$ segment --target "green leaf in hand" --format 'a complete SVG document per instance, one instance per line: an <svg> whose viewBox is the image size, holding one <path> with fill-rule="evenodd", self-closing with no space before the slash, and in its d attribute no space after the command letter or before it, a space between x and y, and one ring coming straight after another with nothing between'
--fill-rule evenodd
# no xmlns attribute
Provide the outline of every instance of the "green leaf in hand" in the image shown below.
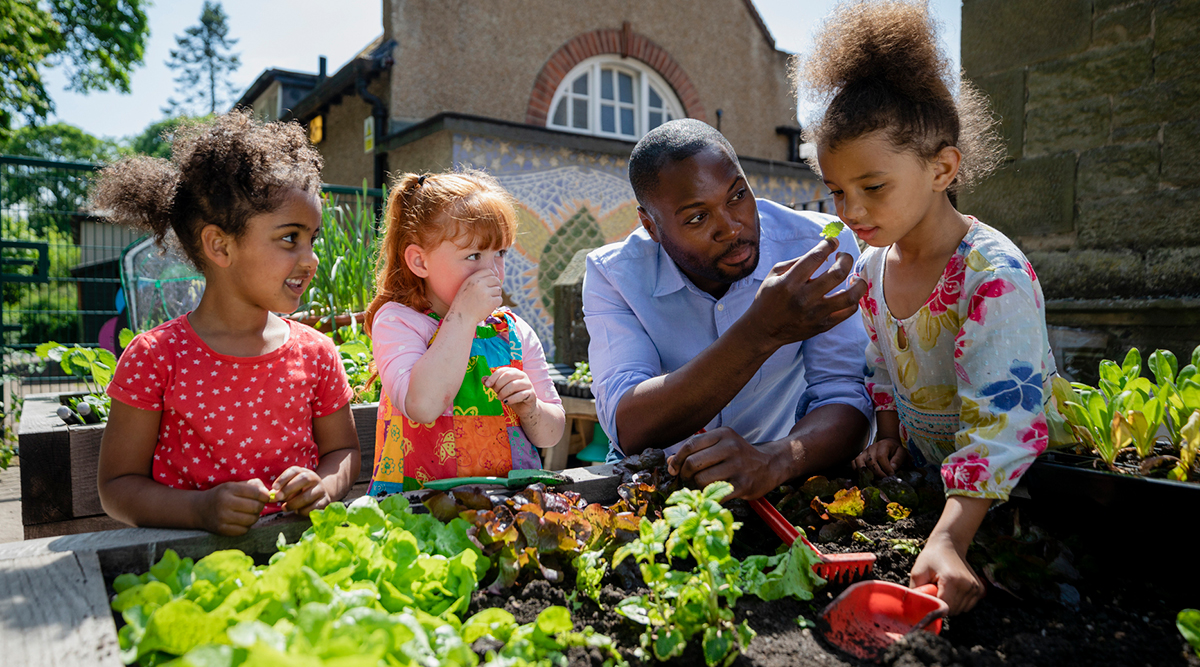
<svg viewBox="0 0 1200 667"><path fill-rule="evenodd" d="M840 221L834 221L825 225L820 235L826 239L836 239L840 234L844 228L844 224Z"/></svg>

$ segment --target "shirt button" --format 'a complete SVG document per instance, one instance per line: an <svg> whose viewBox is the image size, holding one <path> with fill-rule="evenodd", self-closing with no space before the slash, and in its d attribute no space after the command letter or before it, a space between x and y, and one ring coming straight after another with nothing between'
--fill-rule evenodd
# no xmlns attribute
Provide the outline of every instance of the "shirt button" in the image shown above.
<svg viewBox="0 0 1200 667"><path fill-rule="evenodd" d="M720 304L720 302L717 306L717 310L719 311L723 311L724 309L724 304Z"/></svg>

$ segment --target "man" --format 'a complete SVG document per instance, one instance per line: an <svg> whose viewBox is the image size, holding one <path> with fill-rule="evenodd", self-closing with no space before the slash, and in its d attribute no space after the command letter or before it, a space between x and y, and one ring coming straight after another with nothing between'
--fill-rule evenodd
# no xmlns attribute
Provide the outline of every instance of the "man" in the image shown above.
<svg viewBox="0 0 1200 667"><path fill-rule="evenodd" d="M862 448L872 404L863 385L865 335L859 317L850 318L866 288L861 282L829 294L844 284L858 250L848 230L836 242L821 240L820 231L833 217L793 210L765 200L756 202L732 148L721 134L703 122L688 119L669 122L648 133L634 148L628 168L642 227L625 239L588 254L582 306L591 340L589 355L600 423L613 442L610 459L682 443L669 461L670 469L702 485L725 479L734 485L733 497L756 499L785 481L851 458ZM839 244L849 251L827 261Z"/></svg>

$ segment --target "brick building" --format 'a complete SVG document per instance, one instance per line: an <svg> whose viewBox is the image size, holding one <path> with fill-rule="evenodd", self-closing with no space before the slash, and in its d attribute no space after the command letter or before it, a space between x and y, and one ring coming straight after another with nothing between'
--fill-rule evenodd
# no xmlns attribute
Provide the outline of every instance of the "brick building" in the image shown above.
<svg viewBox="0 0 1200 667"><path fill-rule="evenodd" d="M551 286L576 251L622 238L639 224L625 164L636 139L670 118L692 117L720 128L738 152L756 195L791 204L820 199L819 183L797 156L799 131L787 71L788 54L780 51L750 0L695 0L691 2L606 0L575 4L553 0L382 0L382 35L336 72L301 73L267 69L238 101L267 118L293 118L305 123L326 161L325 182L379 186L391 174L465 166L486 169L516 196L521 227L505 280L505 295L553 354Z"/></svg>

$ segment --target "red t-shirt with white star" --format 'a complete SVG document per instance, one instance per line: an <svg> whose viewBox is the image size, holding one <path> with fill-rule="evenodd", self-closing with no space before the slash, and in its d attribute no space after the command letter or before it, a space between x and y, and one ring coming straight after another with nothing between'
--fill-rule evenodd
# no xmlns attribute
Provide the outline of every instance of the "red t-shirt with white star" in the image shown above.
<svg viewBox="0 0 1200 667"><path fill-rule="evenodd" d="M312 328L289 320L290 334L284 346L258 357L233 357L214 352L197 336L184 315L136 336L121 356L107 392L114 399L137 408L162 412L152 467L153 480L174 488L204 490L225 482L259 479L269 488L279 474L293 465L315 469L319 450L313 438L312 419L331 414L347 404L353 395L338 353L331 339Z"/></svg>

